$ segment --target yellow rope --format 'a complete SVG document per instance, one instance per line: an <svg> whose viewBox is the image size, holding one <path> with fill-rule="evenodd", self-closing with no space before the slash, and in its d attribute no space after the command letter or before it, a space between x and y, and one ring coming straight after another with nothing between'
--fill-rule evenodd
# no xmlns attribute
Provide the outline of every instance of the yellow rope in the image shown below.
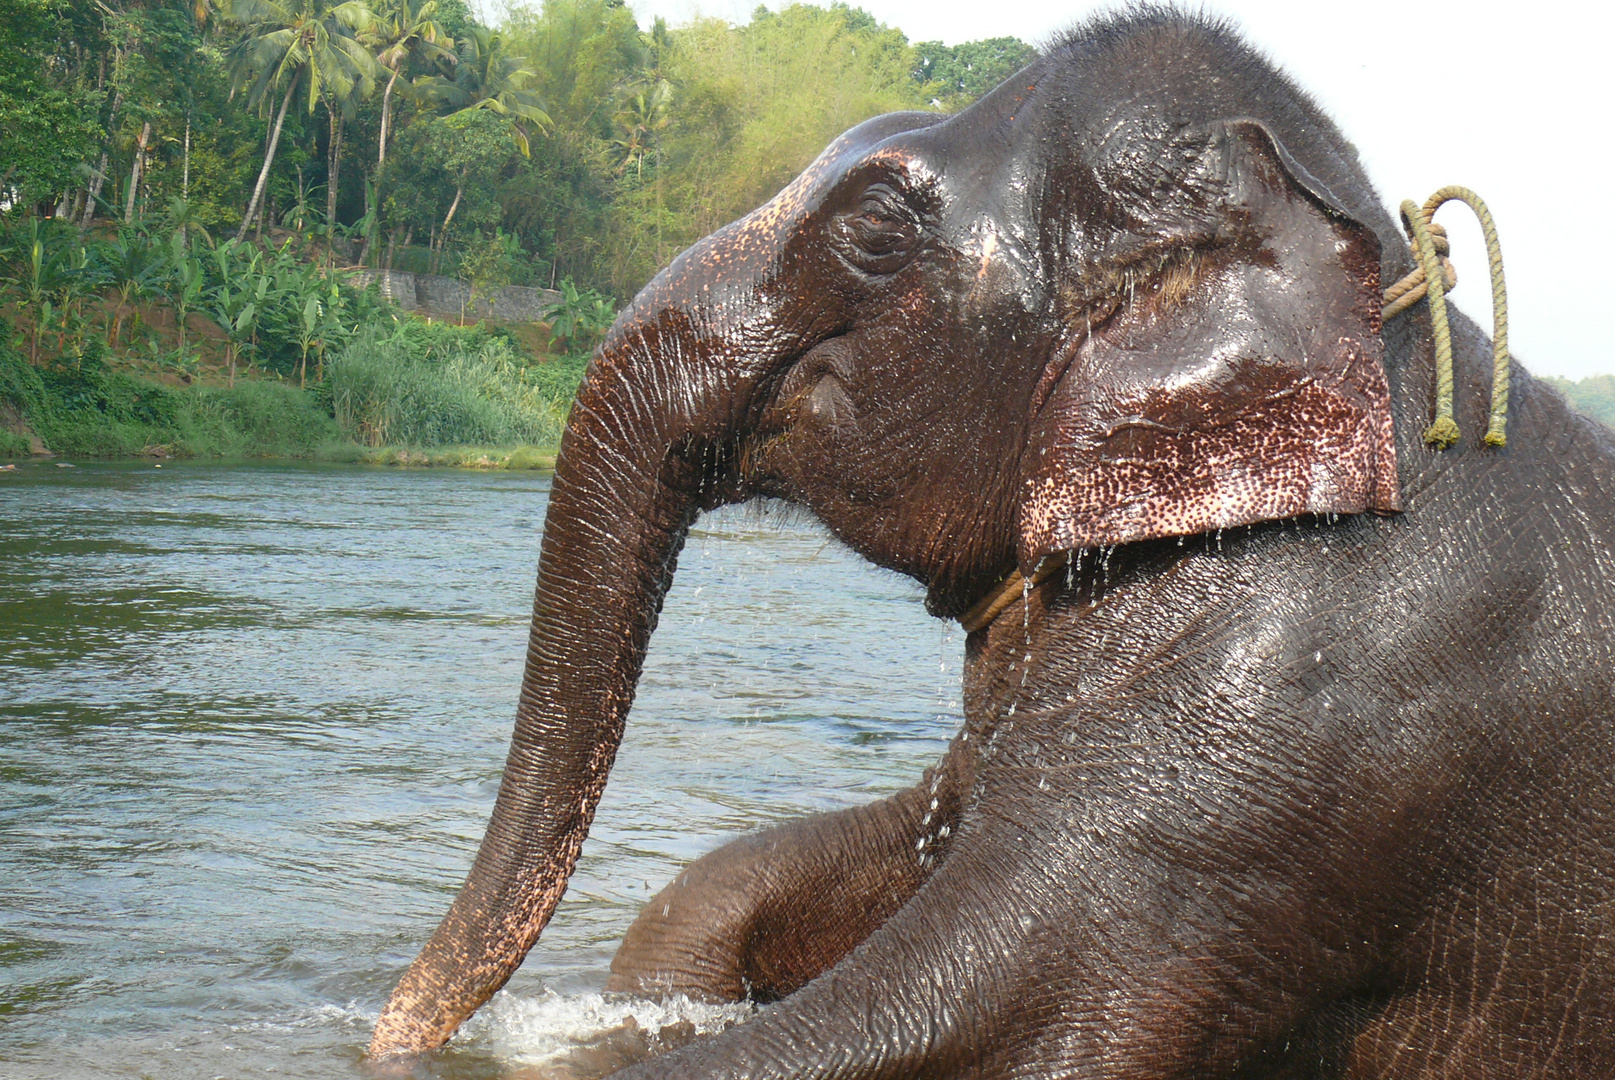
<svg viewBox="0 0 1615 1080"><path fill-rule="evenodd" d="M1069 568L1073 553L1068 551L1065 562L1056 562L1053 556L1042 561L1032 575L1030 586L1018 569L1014 571L960 617L959 621L967 633L973 633L989 625L1012 603L1043 583L1056 573L1065 571Z"/></svg>
<svg viewBox="0 0 1615 1080"><path fill-rule="evenodd" d="M1424 267L1418 264L1413 271L1385 291L1383 297L1382 320L1389 320L1427 296ZM1430 230L1439 256L1444 278L1443 292L1449 292L1457 285L1458 276L1455 267L1449 259L1450 247L1445 228L1438 223L1430 223Z"/></svg>
<svg viewBox="0 0 1615 1080"><path fill-rule="evenodd" d="M1462 201L1471 207L1483 227L1492 281L1494 326L1493 335L1494 366L1491 411L1485 445L1500 447L1506 445L1505 427L1510 364L1507 343L1507 304L1501 251L1493 218L1481 197L1466 187L1450 186L1439 190L1421 207L1409 200L1402 202L1401 213L1410 236L1417 269L1384 291L1382 319L1394 318L1424 298L1429 300L1435 340L1437 376L1435 421L1423 435L1426 442L1442 450L1456 443L1460 433L1453 416L1453 363L1450 328L1444 294L1457 284L1456 270L1448 258L1450 247L1445 229L1432 221L1435 211L1449 201ZM968 634L990 625L1007 607L1070 565L1070 552L1065 563L1044 559L1029 580L1015 570L959 619Z"/></svg>
<svg viewBox="0 0 1615 1080"><path fill-rule="evenodd" d="M1388 319L1404 311L1422 297L1429 301L1435 341L1436 363L1436 419L1423 435L1426 442L1442 450L1456 443L1460 433L1453 416L1453 363L1450 327L1443 293L1456 283L1456 276L1445 256L1449 247L1442 229L1433 223L1433 213L1448 201L1464 201L1473 211L1483 227L1492 283L1493 317L1493 389L1486 445L1500 447L1506 445L1505 429L1509 378L1509 357L1507 341L1507 303L1501 251L1494 221L1483 200L1469 188L1451 185L1435 192L1421 208L1410 200L1402 202L1401 213L1411 239L1410 247L1418 265L1415 271L1385 291L1383 318Z"/></svg>

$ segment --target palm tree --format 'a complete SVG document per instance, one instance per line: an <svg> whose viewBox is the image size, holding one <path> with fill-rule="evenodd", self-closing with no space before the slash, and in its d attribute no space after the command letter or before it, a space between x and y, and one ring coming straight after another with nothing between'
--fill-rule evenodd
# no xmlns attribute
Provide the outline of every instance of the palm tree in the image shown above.
<svg viewBox="0 0 1615 1080"><path fill-rule="evenodd" d="M366 263L373 241L381 203L388 141L391 128L391 98L396 84L412 55L419 52L453 63L458 57L448 46L454 41L433 19L437 10L437 0L392 0L378 15L377 20L364 39L376 52L375 59L380 66L390 72L383 92L378 143L378 163L374 179L366 192L372 197L366 211L371 225L367 228L360 264Z"/></svg>
<svg viewBox="0 0 1615 1080"><path fill-rule="evenodd" d="M512 137L524 156L530 156L530 126L542 130L553 125L538 94L527 87L538 77L525 58L506 51L499 32L473 24L467 37L460 39L452 79L431 75L416 79L413 84L420 95L446 109L445 116L454 116L481 109L508 118ZM453 200L445 218L439 241L440 250L463 194L465 173L462 169Z"/></svg>
<svg viewBox="0 0 1615 1080"><path fill-rule="evenodd" d="M368 42L379 50L375 58L378 64L390 72L383 94L378 145L378 181L385 164L387 145L390 129L390 100L395 86L409 58L418 50L453 63L458 56L443 44L452 40L433 19L437 9L437 0L395 0L380 14L368 36Z"/></svg>
<svg viewBox="0 0 1615 1080"><path fill-rule="evenodd" d="M626 100L623 107L613 119L618 132L611 141L622 156L617 169L618 175L624 175L630 166L635 166L640 177L643 173L643 159L650 150L657 134L668 127L671 119L668 108L672 88L667 81L661 81L652 86L643 86Z"/></svg>
<svg viewBox="0 0 1615 1080"><path fill-rule="evenodd" d="M326 252L328 269L332 258L332 247L337 230L337 206L340 189L339 175L344 137L344 121L352 117L359 97L367 93L363 83L355 83L346 94L338 94L333 84L326 84L330 92L325 96L324 103L328 113L329 127L326 190Z"/></svg>
<svg viewBox="0 0 1615 1080"><path fill-rule="evenodd" d="M358 93L368 93L374 86L375 61L355 35L370 28L376 17L363 0L228 0L227 15L247 28L228 53L234 92L246 87L249 105L267 108L269 90L284 88L260 174L236 239L242 239L261 205L288 106L298 89L305 86L310 113L320 101L340 102Z"/></svg>
<svg viewBox="0 0 1615 1080"><path fill-rule="evenodd" d="M499 32L484 27L472 26L469 36L459 40L452 78L428 76L414 80L415 89L426 98L446 110L445 115L453 115L475 109L484 109L508 118L512 136L524 156L530 156L529 127L547 129L553 125L538 94L527 87L538 77L524 57L507 52Z"/></svg>

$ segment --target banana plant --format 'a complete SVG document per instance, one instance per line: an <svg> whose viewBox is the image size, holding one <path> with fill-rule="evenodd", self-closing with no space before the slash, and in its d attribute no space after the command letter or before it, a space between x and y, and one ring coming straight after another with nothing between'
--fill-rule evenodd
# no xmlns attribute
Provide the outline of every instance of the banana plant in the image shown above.
<svg viewBox="0 0 1615 1080"><path fill-rule="evenodd" d="M117 292L118 297L108 343L117 348L121 343L124 318L132 313L136 321L140 317L135 302L160 292L168 267L168 262L160 247L134 229L121 229L116 239L101 246L99 256L102 279Z"/></svg>
<svg viewBox="0 0 1615 1080"><path fill-rule="evenodd" d="M347 305L336 279L329 278L322 299L322 310L315 344L317 359L316 382L324 382L323 363L327 348L334 344L339 345L349 337L349 326L345 317Z"/></svg>
<svg viewBox="0 0 1615 1080"><path fill-rule="evenodd" d="M196 241L192 240L189 246L177 231L170 239L171 255L171 271L167 287L171 310L175 313L179 339L179 347L182 357L188 356L187 328L186 324L187 316L203 303L206 280L205 266L195 253Z"/></svg>
<svg viewBox="0 0 1615 1080"><path fill-rule="evenodd" d="M251 285L251 298L249 306L252 313L245 333L247 342L255 352L258 346L258 335L265 316L282 298L278 287L279 277L272 266L265 266L259 269Z"/></svg>
<svg viewBox="0 0 1615 1080"><path fill-rule="evenodd" d="M563 279L560 285L562 299L545 310L544 317L549 320L552 338L563 345L570 352L586 352L610 327L615 317L615 303L592 289L579 291L570 279Z"/></svg>
<svg viewBox="0 0 1615 1080"><path fill-rule="evenodd" d="M57 340L58 352L64 352L67 335L73 335L75 349L82 349L84 321L82 317L82 306L86 297L95 294L102 281L98 266L92 263L88 249L75 239L64 245L63 270L58 276L54 295L60 306L60 324Z"/></svg>
<svg viewBox="0 0 1615 1080"><path fill-rule="evenodd" d="M306 362L309 351L319 336L324 321L324 309L321 296L316 293L307 296L304 300L298 327L298 340L301 351L299 363L299 389L306 387Z"/></svg>
<svg viewBox="0 0 1615 1080"><path fill-rule="evenodd" d="M253 338L261 309L260 300L267 295L267 284L261 291L258 287L264 280L261 251L232 239L216 247L213 253L217 278L203 296L207 313L226 334L226 355L229 367L229 386L234 386L240 347Z"/></svg>
<svg viewBox="0 0 1615 1080"><path fill-rule="evenodd" d="M41 330L53 320L56 310L53 300L57 299L71 278L79 272L73 249L78 245L65 243L47 227L42 227L38 219L30 220L28 232L15 246L19 251L20 274L6 280L21 287L25 305L31 316L29 354L31 363L38 362L38 343Z"/></svg>

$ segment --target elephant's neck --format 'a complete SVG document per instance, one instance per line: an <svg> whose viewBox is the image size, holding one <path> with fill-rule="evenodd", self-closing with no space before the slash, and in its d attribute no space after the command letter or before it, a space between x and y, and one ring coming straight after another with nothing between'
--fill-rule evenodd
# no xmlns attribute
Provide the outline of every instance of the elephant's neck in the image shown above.
<svg viewBox="0 0 1615 1080"><path fill-rule="evenodd" d="M963 693L968 730L987 737L998 722L1026 711L1053 707L1070 702L1073 688L1085 685L1090 672L1102 678L1104 670L1117 670L1121 658L1102 659L1071 647L1095 611L1136 587L1157 588L1160 580L1184 554L1209 541L1201 538L1167 538L1047 560L1044 569L1031 580L1017 579L977 604L966 647Z"/></svg>

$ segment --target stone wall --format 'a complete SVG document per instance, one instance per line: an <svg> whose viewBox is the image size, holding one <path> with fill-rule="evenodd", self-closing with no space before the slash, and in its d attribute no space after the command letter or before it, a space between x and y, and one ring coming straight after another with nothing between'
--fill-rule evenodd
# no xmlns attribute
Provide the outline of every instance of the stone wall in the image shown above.
<svg viewBox="0 0 1615 1080"><path fill-rule="evenodd" d="M445 319L459 319L463 315L469 321L481 318L490 318L504 322L543 322L545 310L561 300L561 294L554 290L517 286L506 286L472 301L470 285L452 278L394 270L357 269L350 272L350 282L361 288L375 281L383 296L400 307Z"/></svg>

